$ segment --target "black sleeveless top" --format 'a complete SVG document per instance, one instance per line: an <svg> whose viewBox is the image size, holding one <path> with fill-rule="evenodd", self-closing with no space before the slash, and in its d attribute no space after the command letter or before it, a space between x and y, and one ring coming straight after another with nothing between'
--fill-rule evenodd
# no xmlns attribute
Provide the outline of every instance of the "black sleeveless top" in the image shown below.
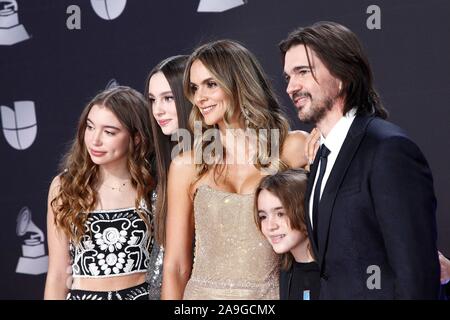
<svg viewBox="0 0 450 320"><path fill-rule="evenodd" d="M153 240L145 222L138 214L134 207L129 208L110 210L98 210L90 212L87 220L85 224L85 233L78 244L70 241L70 254L72 261L72 269L73 277L93 277L98 278L102 277L121 276L141 272L147 272L151 248L153 244ZM142 206L142 210L147 213L151 225L152 217L146 206Z"/></svg>

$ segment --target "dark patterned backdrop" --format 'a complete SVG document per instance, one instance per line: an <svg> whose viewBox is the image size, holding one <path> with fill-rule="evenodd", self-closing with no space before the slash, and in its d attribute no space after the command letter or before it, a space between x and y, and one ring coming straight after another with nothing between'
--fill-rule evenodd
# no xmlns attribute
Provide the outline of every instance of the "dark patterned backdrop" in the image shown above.
<svg viewBox="0 0 450 320"><path fill-rule="evenodd" d="M0 98L2 134L0 138L0 210L2 225L0 235L1 257L0 298L19 299L42 299L47 266L46 205L48 188L61 156L75 132L76 122L85 103L112 80L142 91L147 72L163 58L177 54L188 54L199 44L212 39L229 38L239 40L255 53L269 75L291 118L293 128L308 129L300 124L286 95L277 44L292 29L321 20L332 20L342 23L357 33L368 52L375 74L376 84L391 115L390 119L408 131L424 152L433 170L438 203L439 248L450 256L450 195L450 155L447 139L450 133L450 18L450 4L449 0L369 1L364 0L316 1L296 0L167 0L161 1L127 0L21 0L0 0ZM196 10L225 9L228 4L239 6L222 12L200 12ZM378 8L368 8L375 2ZM371 25L382 29L369 29Z"/></svg>

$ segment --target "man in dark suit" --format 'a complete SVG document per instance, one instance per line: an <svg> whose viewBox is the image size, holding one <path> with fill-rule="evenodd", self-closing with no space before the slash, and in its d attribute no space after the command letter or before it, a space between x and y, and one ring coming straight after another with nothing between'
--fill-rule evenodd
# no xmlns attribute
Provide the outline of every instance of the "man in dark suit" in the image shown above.
<svg viewBox="0 0 450 320"><path fill-rule="evenodd" d="M371 68L355 34L342 25L330 22L320 22L311 26L294 31L280 45L284 63L284 71L287 83L287 92L296 106L301 121L314 124L321 133L320 148L312 165L306 197L308 231L321 272L321 299L438 299L440 273L436 242L437 235L435 214L436 206L432 176L426 160L416 144L398 127L384 120L388 116L374 88Z"/></svg>

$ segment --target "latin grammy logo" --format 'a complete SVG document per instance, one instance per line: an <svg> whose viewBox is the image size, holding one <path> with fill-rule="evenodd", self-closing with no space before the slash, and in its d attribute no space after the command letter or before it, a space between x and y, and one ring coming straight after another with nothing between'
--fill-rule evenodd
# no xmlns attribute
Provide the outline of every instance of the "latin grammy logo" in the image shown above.
<svg viewBox="0 0 450 320"><path fill-rule="evenodd" d="M33 143L37 134L37 124L35 110L35 105L33 101L16 101L14 104L14 110L6 106L0 106L1 117L3 133L8 143L14 148L18 150L24 150L30 147Z"/></svg>
<svg viewBox="0 0 450 320"><path fill-rule="evenodd" d="M243 5L247 3L247 0L200 0L197 12L223 12L239 6Z"/></svg>
<svg viewBox="0 0 450 320"><path fill-rule="evenodd" d="M127 0L90 0L91 4L94 10L98 16L105 20L113 20L120 16L124 10L126 5Z"/></svg>
<svg viewBox="0 0 450 320"><path fill-rule="evenodd" d="M22 245L22 255L19 259L16 269L16 273L31 274L35 275L39 274L46 273L48 269L48 257L45 253L44 241L45 239L43 232L31 221L31 212L28 207L23 207L19 213L17 220L16 234L20 237L24 236L29 233L30 237L25 239Z"/></svg>
<svg viewBox="0 0 450 320"><path fill-rule="evenodd" d="M105 90L111 89L116 87L120 86L120 85L116 79L112 78L107 84L105 88Z"/></svg>
<svg viewBox="0 0 450 320"><path fill-rule="evenodd" d="M13 45L19 42L29 39L30 37L22 24L19 24L18 13L18 6L16 0L2 0L0 3L0 45Z"/></svg>

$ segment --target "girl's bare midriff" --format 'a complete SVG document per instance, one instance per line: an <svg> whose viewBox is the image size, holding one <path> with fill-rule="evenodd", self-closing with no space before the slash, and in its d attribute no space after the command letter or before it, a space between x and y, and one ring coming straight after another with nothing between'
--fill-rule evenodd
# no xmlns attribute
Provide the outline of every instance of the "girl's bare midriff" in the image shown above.
<svg viewBox="0 0 450 320"><path fill-rule="evenodd" d="M128 275L111 277L97 278L73 278L72 289L75 290L100 291L116 291L136 286L145 282L146 275L145 272Z"/></svg>

